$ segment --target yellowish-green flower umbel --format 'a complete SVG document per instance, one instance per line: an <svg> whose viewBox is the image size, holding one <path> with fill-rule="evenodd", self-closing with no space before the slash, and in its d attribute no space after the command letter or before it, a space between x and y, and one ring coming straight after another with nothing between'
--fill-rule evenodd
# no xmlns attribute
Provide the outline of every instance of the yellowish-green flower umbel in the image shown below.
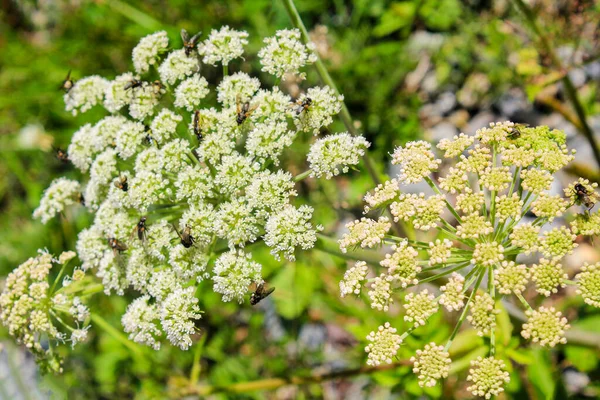
<svg viewBox="0 0 600 400"><path fill-rule="evenodd" d="M431 386L449 374L449 349L456 335L465 321L489 343L490 356L474 359L468 380L472 382L468 389L474 395L488 398L500 394L509 378L504 361L495 358L497 320L502 300L524 307L527 320L522 327L522 337L540 345L550 347L566 342L565 333L570 326L558 309L542 306L534 310L524 295L541 294L543 299L569 284L575 284L587 304L600 307L600 264L585 265L571 282L560 261L577 247L578 235L600 234L598 212L591 211L598 199L595 185L581 178L564 188L564 196L549 192L556 172L566 166L575 156L566 147L565 133L545 127L526 127L509 122L500 122L478 130L474 136L462 134L440 142L436 148L425 141L411 142L393 151L391 163L399 165L399 174L376 188L365 196L365 217L346 225L348 231L339 242L343 252L352 252L356 247L369 248L379 245L390 249L379 264L361 264L359 279L353 278L347 291L358 295L365 280L372 308L387 312L398 297L397 292L406 289L411 291L403 299L405 333L399 336L402 340L422 326L443 306L448 312L458 312L457 323L444 345L428 344L412 358L420 386ZM388 207L394 223L407 224L418 234L416 238L400 238L391 233L392 223L387 217L376 215ZM402 186L422 182L432 189L427 193L402 193ZM439 281L439 291L434 287L410 289L434 281ZM350 277L357 275L355 267L346 274ZM385 345L388 352L396 346ZM588 197L582 199L582 187ZM365 279L371 273L377 277ZM392 357L386 352L385 359Z"/></svg>

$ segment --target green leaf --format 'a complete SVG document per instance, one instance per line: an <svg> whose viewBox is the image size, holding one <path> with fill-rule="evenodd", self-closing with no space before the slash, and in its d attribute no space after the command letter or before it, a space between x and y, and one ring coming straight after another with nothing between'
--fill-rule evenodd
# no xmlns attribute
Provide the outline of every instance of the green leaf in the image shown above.
<svg viewBox="0 0 600 400"><path fill-rule="evenodd" d="M552 399L555 391L555 382L548 358L547 351L540 348L536 348L532 352L534 362L527 366L528 375L540 399Z"/></svg>
<svg viewBox="0 0 600 400"><path fill-rule="evenodd" d="M591 349L583 347L577 346L572 346L570 345L565 347L565 352L568 360L578 369L585 372L589 372L595 369L598 365L598 357L597 352Z"/></svg>
<svg viewBox="0 0 600 400"><path fill-rule="evenodd" d="M391 4L389 9L382 15L380 22L373 30L373 35L380 37L388 35L403 28L411 25L415 17L416 7L414 3L406 2L396 2Z"/></svg>
<svg viewBox="0 0 600 400"><path fill-rule="evenodd" d="M320 284L317 267L311 267L297 263L284 266L276 276L272 279L272 286L277 288L272 296L279 314L288 319L293 319L301 314L311 301L314 291Z"/></svg>

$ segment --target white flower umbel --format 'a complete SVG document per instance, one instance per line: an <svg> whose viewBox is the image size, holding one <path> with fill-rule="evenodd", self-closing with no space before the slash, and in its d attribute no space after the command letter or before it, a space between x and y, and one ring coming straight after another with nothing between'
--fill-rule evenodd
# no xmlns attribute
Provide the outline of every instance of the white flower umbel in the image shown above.
<svg viewBox="0 0 600 400"><path fill-rule="evenodd" d="M203 99L209 94L208 83L205 78L197 74L195 74L178 85L175 91L175 100L174 105L177 107L184 108L188 111L191 112L198 107L202 99Z"/></svg>
<svg viewBox="0 0 600 400"><path fill-rule="evenodd" d="M300 69L306 65L311 64L317 61L317 57L314 52L315 48L314 44L310 43L306 45L301 42L301 34L298 29L278 30L274 37L265 38L263 42L267 45L261 49L258 54L263 66L262 70L284 80L286 74L298 74ZM303 73L299 77L304 78Z"/></svg>
<svg viewBox="0 0 600 400"><path fill-rule="evenodd" d="M196 48L176 46L170 51L166 31L144 37L134 49L132 72L115 73L112 81L96 76L81 79L65 96L66 110L79 114L100 103L109 112L95 123L84 124L74 135L67 151L71 163L85 175L81 183L60 177L46 192L34 216L45 222L60 212L70 217L70 206L85 207L93 216L93 225L78 233L76 248L82 267L63 280L71 292L91 288L131 299L121 323L132 341L158 349L166 339L185 351L194 343L200 301L206 292L198 290L202 280L213 279L212 291L221 294L223 301L248 301L250 288L263 283L260 264L252 260L252 254L261 245L249 246L255 242L263 242L276 258L294 259L300 251L312 248L322 227L311 220L318 215L310 204L297 204L297 181L310 178L310 171L293 175L303 162L298 151L307 149L313 138L302 131L316 133L333 122L333 117L341 110L343 97L330 87L297 88L296 101L279 86L268 86L256 77L265 74L236 66L237 73L229 74L227 64L257 58L242 54L249 34L223 27L198 40ZM363 138L334 133L313 145L309 162L314 176L333 177L357 165L369 145ZM262 60L280 69L278 74L295 72L315 60L311 47L302 44L296 31L282 31L269 40ZM392 283L407 282L409 248L402 248L388 269L392 278L384 276L379 285L372 285L373 307L387 308ZM359 227L346 239L350 244L371 247L381 244L391 222L385 217ZM59 296L61 307L67 307L80 324L89 318L81 303L67 305L68 296ZM76 326L69 335L61 333L56 338L76 345L87 337L86 326ZM44 312L31 316L37 333L51 328ZM200 61L223 65L222 73L201 75ZM30 338L38 346L53 332ZM96 280L81 280L85 270L96 275ZM43 282L31 289L34 294L45 293Z"/></svg>
<svg viewBox="0 0 600 400"><path fill-rule="evenodd" d="M102 102L104 97L105 90L109 84L109 81L99 76L89 76L76 82L69 92L64 95L64 98L66 111L71 111L73 115L86 112L94 106Z"/></svg>
<svg viewBox="0 0 600 400"><path fill-rule="evenodd" d="M371 145L361 136L356 137L344 132L319 139L312 145L308 155L311 171L311 176L318 177L324 176L327 180L342 173L347 173L350 167L356 165L360 162L360 158L365 155L366 149Z"/></svg>
<svg viewBox="0 0 600 400"><path fill-rule="evenodd" d="M261 275L262 266L258 263L251 260L251 254L247 253L240 249L223 253L216 261L214 271L215 276L213 278L214 283L213 290L223 295L223 301L227 301L236 300L241 303L248 290L248 288L252 283L259 284L263 282Z"/></svg>
<svg viewBox="0 0 600 400"><path fill-rule="evenodd" d="M198 48L198 53L203 57L202 61L207 64L214 65L218 63L226 65L232 60L236 58L242 57L244 50L244 46L248 44L248 33L244 31L237 31L232 29L228 26L224 26L218 30L213 29L208 37Z"/></svg>
<svg viewBox="0 0 600 400"><path fill-rule="evenodd" d="M311 206L304 205L298 208L288 204L280 211L271 215L266 224L265 244L272 248L271 252L278 260L281 253L287 259L291 261L295 260L294 251L299 247L304 250L312 248L316 240L316 230L310 222L314 210Z"/></svg>
<svg viewBox="0 0 600 400"><path fill-rule="evenodd" d="M33 214L34 218L39 218L45 224L57 214L62 212L67 207L78 201L78 197L80 193L80 186L79 182L63 178L56 178L45 191L39 206L34 210Z"/></svg>
<svg viewBox="0 0 600 400"><path fill-rule="evenodd" d="M406 296L404 317L410 328L399 337L404 338L427 323L442 304L448 312L461 312L444 346L428 345L413 358L420 386L431 386L449 373L449 350L464 322L468 320L479 336L489 337L490 357L473 361L468 380L473 381L468 390L475 395L490 398L502 392L508 379L502 362L493 358L496 347L496 318L502 306L501 297L516 296L518 304L523 304L528 320L520 332L523 337L548 348L566 342L565 332L569 325L561 313L552 308L541 307L533 311L522 294L535 294L534 288L542 296L549 296L569 284L576 285L585 302L593 306L599 306L600 266L585 264L573 281L569 281L561 260L572 252L583 239L578 236L600 234L600 212L582 213L581 207L585 201L576 190L593 193L597 187L581 178L564 188L565 197L550 194L554 174L574 158L565 145L566 134L546 127L527 127L504 121L479 130L472 136L461 134L441 141L436 148L443 151L445 172L438 173L441 163L429 142L418 141L396 148L392 155L392 163L401 166L398 174L365 195L365 212L371 216L382 215L388 207L395 222L406 224L405 231L410 233L410 238L399 237L387 216L374 219L365 217L348 223L339 243L341 252L369 252L363 248L379 246L391 248L393 252L370 252L368 260L375 278L368 279L370 307L386 312L390 310L404 288L415 286ZM347 271L340 285L342 295L359 294L367 273L366 260ZM421 183L429 186L431 193L400 193L400 183L407 184ZM441 292L438 296L422 285L438 280ZM561 219L570 211L577 214L568 225ZM385 254L378 267L371 259L378 254Z"/></svg>
<svg viewBox="0 0 600 400"><path fill-rule="evenodd" d="M168 46L168 37L166 31L159 31L141 39L137 46L133 49L132 56L134 67L137 73L142 74L148 72L150 67L156 64L159 55L167 50Z"/></svg>
<svg viewBox="0 0 600 400"><path fill-rule="evenodd" d="M336 93L335 90L328 86L311 88L304 94L299 97L297 101L298 104L310 104L304 109L299 109L293 113L297 116L294 120L298 129L304 131L311 132L315 135L319 134L320 129L329 125L333 122L333 116L338 114L341 110L344 97Z"/></svg>

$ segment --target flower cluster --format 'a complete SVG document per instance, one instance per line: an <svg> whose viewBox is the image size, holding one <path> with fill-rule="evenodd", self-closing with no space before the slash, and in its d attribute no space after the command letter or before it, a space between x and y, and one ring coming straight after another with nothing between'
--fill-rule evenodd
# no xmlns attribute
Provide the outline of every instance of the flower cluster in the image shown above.
<svg viewBox="0 0 600 400"><path fill-rule="evenodd" d="M540 345L550 347L566 342L565 333L570 326L559 310L542 306L534 310L522 294L532 285L540 295L549 296L568 284L578 285L577 291L590 306L600 306L600 264L584 265L571 282L560 261L577 247L578 235L598 234L599 213L592 210L600 197L595 191L597 186L582 178L567 186L563 196L549 193L554 174L575 158L565 145L565 133L545 127L525 127L502 121L478 130L474 136L462 134L450 140L444 139L435 147L424 141L411 142L393 151L391 163L399 165L399 175L381 184L365 196L365 215L388 208L394 219L422 232L424 238L408 239L395 236L390 232L391 224L387 217L371 218L367 215L346 225L347 231L339 241L341 252L348 252L358 247L391 246L378 267L361 263L348 271L341 286L343 294L353 293L358 295L369 274L377 276L366 283L372 308L387 311L396 298L396 291L438 280L440 288L438 294L429 287L410 292L404 298L404 319L408 324L402 339L421 326L443 305L448 312L460 312L457 325L444 346L429 344L412 358L420 386L430 386L448 374L449 348L461 325L466 322L481 336L490 337L491 357L474 359L468 380L473 384L467 389L475 395L487 398L498 395L509 378L503 361L494 359L496 319L502 298L524 306L527 319L520 336ZM420 183L430 186L432 195L402 193L402 185ZM456 164L447 166L435 155L438 150L445 159L456 159ZM386 360L394 355L386 353Z"/></svg>
<svg viewBox="0 0 600 400"><path fill-rule="evenodd" d="M311 139L331 123L341 109L343 97L328 86L309 88L295 101L278 87L264 87L260 80L244 72L228 73L234 60L242 58L249 33L225 27L213 31L196 45L170 50L166 32L158 32L143 38L133 51L134 72L125 73L110 81L96 76L79 80L65 96L67 110L79 113L102 104L109 114L95 124L86 124L75 133L67 155L80 172L89 174L82 184L62 178L54 182L46 191L34 215L45 223L75 203L81 203L95 215L93 225L79 233L76 249L85 271L93 271L101 280L105 293L123 295L129 288L140 293L122 316L122 325L131 340L158 349L163 339L182 349L190 348L201 312L196 290L200 281L210 280L223 301L244 301L253 287L263 284L262 266L254 260L246 245L259 241L268 247L275 258L294 260L296 251L313 248L321 227L312 223L313 209L310 205L294 206L296 181L310 177L331 178L358 164L369 144L364 138L342 133ZM303 44L298 30L284 30L265 40L265 46L258 54L264 69L279 81L286 74L300 74L300 69L316 60L312 45ZM282 167L287 153L302 136L312 141L307 158L308 170L295 177ZM201 63L223 67L223 78L218 82L210 82L201 73Z"/></svg>
<svg viewBox="0 0 600 400"><path fill-rule="evenodd" d="M61 372L61 361L59 355L53 349L52 345L68 342L73 346L86 340L89 323L89 309L76 294L85 288L84 282L85 274L81 269L76 268L71 275L64 275L67 265L75 256L75 252L63 252L57 260L49 253L41 251L37 257L31 258L19 266L8 275L4 288L0 296L0 321L16 339L33 353L44 371ZM53 282L48 279L54 264L60 265L60 271ZM48 347L42 345L43 340L52 344Z"/></svg>

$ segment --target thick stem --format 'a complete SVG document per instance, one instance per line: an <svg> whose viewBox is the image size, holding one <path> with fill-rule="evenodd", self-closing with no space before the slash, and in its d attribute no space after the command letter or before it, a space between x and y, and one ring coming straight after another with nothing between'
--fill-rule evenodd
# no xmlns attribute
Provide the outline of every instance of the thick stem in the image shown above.
<svg viewBox="0 0 600 400"><path fill-rule="evenodd" d="M360 375L365 375L383 371L391 370L411 364L409 360L403 360L395 363L382 365L373 367L366 366L358 368L325 373L316 373L305 376L294 376L278 378L269 378L255 381L236 383L224 386L196 385L192 385L176 390L175 397L180 397L192 395L206 396L218 393L246 393L256 391L272 390L289 385L302 385L314 383L320 383L336 379L352 377Z"/></svg>

